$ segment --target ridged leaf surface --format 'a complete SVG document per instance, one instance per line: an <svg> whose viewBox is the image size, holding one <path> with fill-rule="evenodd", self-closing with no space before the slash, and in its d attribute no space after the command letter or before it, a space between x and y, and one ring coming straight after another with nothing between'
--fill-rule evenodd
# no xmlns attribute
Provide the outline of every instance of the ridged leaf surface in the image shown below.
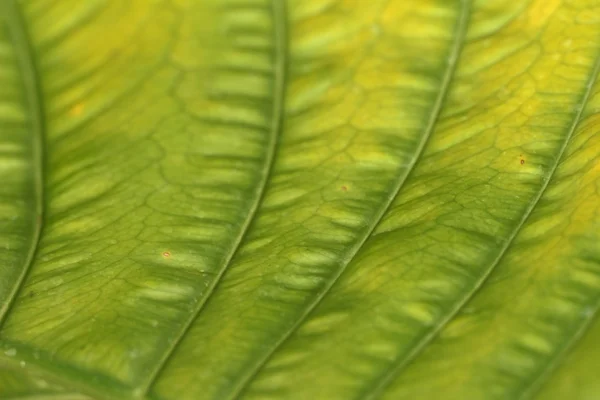
<svg viewBox="0 0 600 400"><path fill-rule="evenodd" d="M600 0L85 0L0 1L0 399L78 400L389 399L595 399L599 397L600 339L600 67Z"/></svg>

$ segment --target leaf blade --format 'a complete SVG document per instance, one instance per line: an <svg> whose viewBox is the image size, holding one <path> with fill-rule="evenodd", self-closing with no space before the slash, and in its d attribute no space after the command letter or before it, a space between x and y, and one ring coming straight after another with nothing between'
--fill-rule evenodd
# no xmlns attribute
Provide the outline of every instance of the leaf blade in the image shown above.
<svg viewBox="0 0 600 400"><path fill-rule="evenodd" d="M38 249L21 291L14 283L25 271L28 241L35 236L35 197L30 196L34 148L26 130L26 100L13 50L6 46L6 25L0 29L0 83L10 88L0 94L0 147L20 150L0 154L0 177L13 179L0 201L5 218L16 209L17 221L0 227L0 238L19 245L0 264L0 298L15 298L0 335L0 395L68 398L78 391L96 399L295 398L399 398L430 397L491 398L547 396L588 396L596 390L583 370L594 363L585 351L598 307L599 273L597 130L598 18L596 0L507 2L499 0L474 3L468 30L460 1L387 2L228 0L190 0L21 2L32 49L19 52L37 60L48 160L45 172L47 219ZM284 84L280 51L285 36L289 37L289 79ZM467 29L461 58L453 31ZM19 157L19 175L2 174L15 156ZM290 35L279 34L285 18ZM10 204L17 196L29 203ZM581 378L581 390L571 382Z"/></svg>

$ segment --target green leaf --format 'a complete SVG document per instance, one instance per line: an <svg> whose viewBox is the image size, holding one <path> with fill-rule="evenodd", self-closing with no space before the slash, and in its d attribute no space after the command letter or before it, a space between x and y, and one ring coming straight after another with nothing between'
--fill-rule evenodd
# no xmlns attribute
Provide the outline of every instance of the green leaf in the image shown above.
<svg viewBox="0 0 600 400"><path fill-rule="evenodd" d="M420 1L296 0L37 0L0 0L0 399L88 400L285 399L594 399L600 396L596 370L600 367L600 91L600 3L596 0L424 0Z"/></svg>

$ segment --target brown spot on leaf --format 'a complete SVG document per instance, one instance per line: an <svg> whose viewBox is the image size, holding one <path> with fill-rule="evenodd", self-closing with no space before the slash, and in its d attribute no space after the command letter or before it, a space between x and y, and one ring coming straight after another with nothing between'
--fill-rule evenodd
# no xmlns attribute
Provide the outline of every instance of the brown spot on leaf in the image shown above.
<svg viewBox="0 0 600 400"><path fill-rule="evenodd" d="M165 258L169 258L171 255L172 254L168 251L164 251L162 254L163 257Z"/></svg>

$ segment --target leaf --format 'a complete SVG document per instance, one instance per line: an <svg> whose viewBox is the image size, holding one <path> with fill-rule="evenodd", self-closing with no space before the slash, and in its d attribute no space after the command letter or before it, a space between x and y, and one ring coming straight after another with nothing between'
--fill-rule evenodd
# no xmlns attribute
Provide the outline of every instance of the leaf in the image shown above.
<svg viewBox="0 0 600 400"><path fill-rule="evenodd" d="M0 5L0 382L1 399L392 399L592 399L598 397L600 278L600 5L597 0L470 1L236 0L35 1L3 0Z"/></svg>

